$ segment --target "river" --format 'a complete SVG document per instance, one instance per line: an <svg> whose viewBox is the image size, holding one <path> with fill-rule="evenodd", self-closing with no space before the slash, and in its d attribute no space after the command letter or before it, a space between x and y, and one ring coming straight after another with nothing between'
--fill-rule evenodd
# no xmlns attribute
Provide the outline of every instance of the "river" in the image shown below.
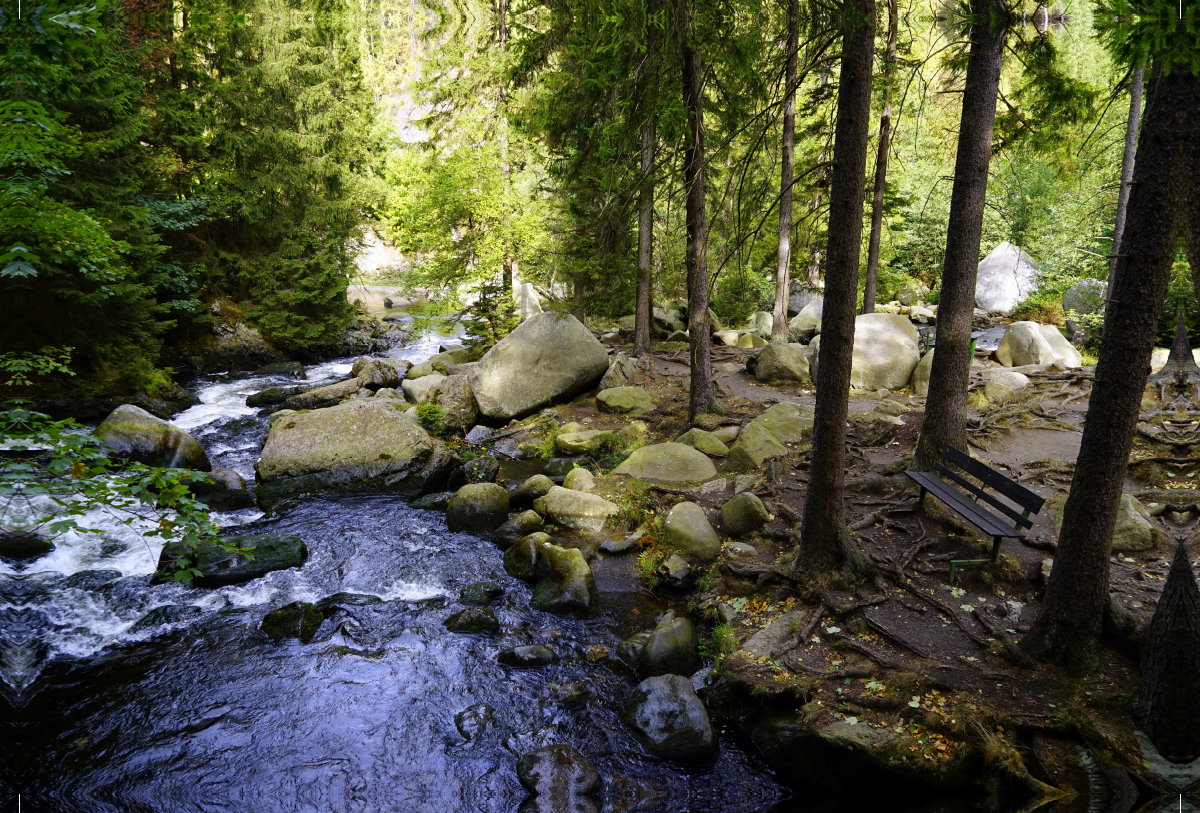
<svg viewBox="0 0 1200 813"><path fill-rule="evenodd" d="M515 763L519 755L548 744L571 744L590 758L606 781L596 810L695 811L808 811L850 808L796 797L742 743L723 735L720 762L710 770L688 772L646 756L619 721L619 710L636 679L615 659L588 661L584 647L599 644L614 652L620 640L650 623L666 606L637 591L604 592L622 581L597 574L604 610L593 620L564 619L529 608L529 587L505 574L500 551L486 538L447 531L443 513L412 508L397 496L315 497L277 517L253 509L217 517L242 532L294 532L308 544L309 558L303 568L273 573L244 585L207 590L149 583L160 547L115 521L92 517L104 533L60 536L55 551L22 571L0 565L0 809L27 811L485 811L538 810L517 781ZM266 432L265 419L244 404L246 394L288 382L276 376L209 376L194 384L201 402L174 420L195 435L216 466L232 467L249 479ZM339 607L309 644L270 641L257 629L265 612L294 600L317 601L337 594ZM507 591L495 608L503 629L499 636L452 635L442 626L462 587L487 578ZM496 662L499 650L527 642L552 644L559 662L539 669L512 669ZM309 382L332 381L349 373L351 358L310 367ZM443 337L433 336L391 353L418 362L435 352ZM628 567L612 558L599 567Z"/></svg>

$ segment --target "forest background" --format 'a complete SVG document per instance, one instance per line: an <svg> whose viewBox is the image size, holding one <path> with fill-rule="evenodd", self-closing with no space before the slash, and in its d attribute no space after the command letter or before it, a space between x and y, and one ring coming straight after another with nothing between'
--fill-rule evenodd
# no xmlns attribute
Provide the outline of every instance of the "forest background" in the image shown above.
<svg viewBox="0 0 1200 813"><path fill-rule="evenodd" d="M53 1L15 18L6 7L0 31L3 120L0 136L0 297L6 302L0 345L9 388L38 379L43 388L156 392L169 386L189 351L211 339L214 324L245 322L283 354L330 344L355 317L346 295L365 236L374 231L406 258L373 280L435 290L445 311L471 298L493 341L512 323L505 320L510 279L534 282L558 307L602 319L633 313L638 275L638 208L648 189L652 195L651 276L657 302L685 296L684 145L687 121L678 51L667 46L680 8L653 0L546 0L511 6L308 0L123 0L84 7ZM796 90L791 271L801 285L820 286L841 37L831 7L770 2L691 5L692 39L703 53L710 302L719 319L736 325L773 298L779 237L780 156L787 91ZM1081 277L1107 278L1129 99L1127 69L1113 64L1094 33L1092 4L1077 1L1063 7L1025 7L1005 53L981 254L1006 239L1023 247L1042 267L1039 289L1014 316L1061 323L1061 293ZM936 303L946 235L968 30L964 9L919 0L897 3L892 50L884 12L877 27L873 120L890 111L890 147L881 223L877 301L914 282ZM1195 331L1200 328L1191 282L1180 262L1164 320L1186 305ZM796 84L785 83L789 13L799 27ZM864 218L869 219L879 126L873 127Z"/></svg>

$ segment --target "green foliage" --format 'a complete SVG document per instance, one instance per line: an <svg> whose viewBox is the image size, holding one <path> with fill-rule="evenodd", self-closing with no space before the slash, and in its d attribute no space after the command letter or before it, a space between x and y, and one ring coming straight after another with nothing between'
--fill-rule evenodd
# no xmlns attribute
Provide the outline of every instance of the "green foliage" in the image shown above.
<svg viewBox="0 0 1200 813"><path fill-rule="evenodd" d="M630 531L645 527L649 533L655 532L659 519L657 515L658 504L645 482L634 481L622 485L620 494L614 499L619 508L612 520L612 526Z"/></svg>
<svg viewBox="0 0 1200 813"><path fill-rule="evenodd" d="M60 535L67 532L100 533L87 525L86 514L99 511L130 526L140 520L142 536L180 545L184 551L194 551L200 544L216 542L229 552L252 557L250 552L222 539L205 506L192 496L190 486L207 478L204 473L109 460L99 439L71 420L54 421L17 403L0 410L0 444L8 451L0 460L0 530L14 534ZM186 583L199 574L191 557L185 553L174 562L173 579Z"/></svg>
<svg viewBox="0 0 1200 813"><path fill-rule="evenodd" d="M418 422L429 432L434 435L441 435L445 430L445 410L441 405L430 403L424 403L417 406L416 414Z"/></svg>
<svg viewBox="0 0 1200 813"><path fill-rule="evenodd" d="M43 348L39 352L11 353L0 354L0 375L7 375L8 379L3 382L5 386L22 387L30 386L35 378L58 374L69 376L75 375L69 366L73 347Z"/></svg>
<svg viewBox="0 0 1200 813"><path fill-rule="evenodd" d="M1173 266L1156 339L1158 345L1168 347L1172 345L1176 331L1178 314L1183 312L1189 340L1193 347L1200 346L1200 306L1190 267L1184 256L1179 256Z"/></svg>
<svg viewBox="0 0 1200 813"><path fill-rule="evenodd" d="M656 544L643 550L638 556L636 562L636 571L639 579L649 590L653 590L659 585L658 567L667 559L667 551L662 545Z"/></svg>

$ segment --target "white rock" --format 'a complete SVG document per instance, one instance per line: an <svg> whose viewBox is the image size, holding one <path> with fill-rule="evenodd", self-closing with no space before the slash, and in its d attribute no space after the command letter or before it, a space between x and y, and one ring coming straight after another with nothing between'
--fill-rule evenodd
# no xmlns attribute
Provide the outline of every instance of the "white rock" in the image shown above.
<svg viewBox="0 0 1200 813"><path fill-rule="evenodd" d="M1069 368L1076 368L1082 366L1082 357L1078 350L1066 339L1056 326L1050 325L1039 325L1041 332L1054 353L1055 361L1062 366Z"/></svg>
<svg viewBox="0 0 1200 813"><path fill-rule="evenodd" d="M997 246L978 266L975 299L978 306L986 312L1008 314L1036 289L1036 280L1039 270L1026 253L1011 243L1006 241Z"/></svg>
<svg viewBox="0 0 1200 813"><path fill-rule="evenodd" d="M997 359L1006 367L1022 366L1032 364L1051 364L1058 360L1052 346L1043 333L1039 324L1032 321L1019 321L1009 325L996 352Z"/></svg>

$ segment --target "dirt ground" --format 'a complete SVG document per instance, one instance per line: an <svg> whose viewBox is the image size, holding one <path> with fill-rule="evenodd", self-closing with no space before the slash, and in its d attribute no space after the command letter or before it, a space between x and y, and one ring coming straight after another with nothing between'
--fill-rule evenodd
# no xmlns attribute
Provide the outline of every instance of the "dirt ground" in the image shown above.
<svg viewBox="0 0 1200 813"><path fill-rule="evenodd" d="M1100 669L1080 680L1026 658L1015 644L1039 613L1045 568L1057 542L1049 510L1043 509L1025 540L1005 540L1000 564L962 568L949 584L949 559L985 558L991 544L932 496L919 503L917 487L904 475L921 427L924 401L907 392L851 393L846 511L857 545L875 563L875 579L846 589L797 583L787 568L797 546L807 487L808 441L796 444L787 458L769 463L744 483L766 503L775 520L745 541L757 550L753 555L725 559L701 575L689 593L670 592L650 574L647 591L687 607L712 635L729 712L755 706L800 713L814 728L838 719L906 736L913 766L981 757L1012 786L1040 804L1057 798L1058 811L1086 810L1107 798L1110 810L1154 809L1200 776L1162 765L1139 743L1127 713L1137 674L1135 646L1107 647ZM1030 387L998 406L973 393L968 422L972 453L1047 499L1067 492L1080 442L1092 371L1086 369L1032 374ZM1137 442L1126 488L1155 506L1196 502L1194 462L1155 440L1154 419L1163 427L1163 404L1146 401L1147 428ZM1149 621L1169 564L1175 536L1189 531L1196 514L1164 514L1153 519L1165 540L1153 550L1113 554L1112 595L1143 625ZM724 424L744 424L775 402L814 404L813 387L761 385L744 371L750 351L717 346L712 354ZM672 441L686 430L688 371L685 351L654 353L649 368L631 382L648 390L658 406L640 419L650 425L651 443ZM650 488L645 495L661 514L683 499L702 504L711 517L734 493L733 479L725 490ZM593 394L557 408L560 422L576 421L588 428L622 428L630 418L598 412ZM650 533L619 571L647 576L664 552ZM745 649L753 637L781 617L789 622L782 645L757 658ZM597 490L617 500L630 495L622 478L599 476ZM997 363L978 356L972 372L973 390L982 390L982 372ZM903 425L879 423L877 410L886 400Z"/></svg>

